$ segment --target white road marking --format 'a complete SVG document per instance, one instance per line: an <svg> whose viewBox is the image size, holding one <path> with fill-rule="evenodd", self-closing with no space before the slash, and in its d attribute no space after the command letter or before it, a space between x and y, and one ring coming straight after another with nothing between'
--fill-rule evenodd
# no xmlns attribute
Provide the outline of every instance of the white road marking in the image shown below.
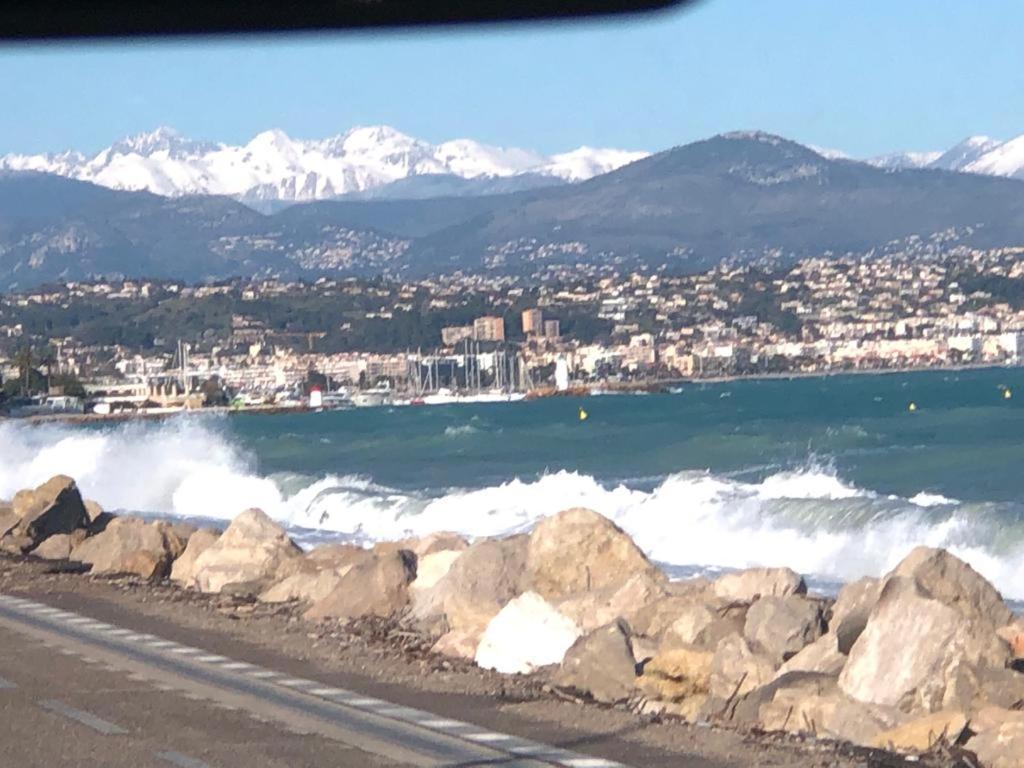
<svg viewBox="0 0 1024 768"><path fill-rule="evenodd" d="M173 751L156 752L156 757L180 768L209 768L208 764L199 760L179 752Z"/></svg>
<svg viewBox="0 0 1024 768"><path fill-rule="evenodd" d="M308 693L320 696L326 696L333 697L349 693L342 689L327 687L320 687L308 691Z"/></svg>
<svg viewBox="0 0 1024 768"><path fill-rule="evenodd" d="M263 669L259 669L248 673L253 677L263 679L273 678L282 676L281 673L271 670Z"/></svg>
<svg viewBox="0 0 1024 768"><path fill-rule="evenodd" d="M419 724L431 728L437 728L448 729L465 726L467 724L458 721L447 719L431 719L427 720L419 721Z"/></svg>
<svg viewBox="0 0 1024 768"><path fill-rule="evenodd" d="M213 654L209 654L205 655L196 657L196 660L201 662L208 663L218 663L223 662L229 660L227 658L221 655Z"/></svg>
<svg viewBox="0 0 1024 768"><path fill-rule="evenodd" d="M233 661L228 661L230 662L221 664L221 668L229 670L245 670L254 668L254 665L245 662Z"/></svg>
<svg viewBox="0 0 1024 768"><path fill-rule="evenodd" d="M77 709L60 701L51 699L38 702L39 706L53 713L69 718L105 735L123 735L128 733L125 729L82 710Z"/></svg>
<svg viewBox="0 0 1024 768"><path fill-rule="evenodd" d="M482 744L491 744L509 754L538 758L568 768L626 768L622 764L606 759L581 755L546 745L529 742L508 734L479 730L479 726L446 718L432 717L429 713L338 688L326 686L316 681L303 678L290 678L277 671L263 668L217 654L207 654L193 658L199 661L219 664L223 669L242 672L249 676L333 700L341 704L355 706L434 730L454 732L469 741ZM119 641L144 642L150 648L181 655L203 654L202 649L187 646L152 635L112 626L86 616L66 612L46 605L0 594L0 602L26 612L31 611L50 622L62 621L84 629L99 629ZM40 707L69 718L105 734L126 734L126 729L56 700L38 701ZM181 768L211 768L206 764L177 751L155 752L156 757ZM96 660L67 649L57 648L61 653L78 656L88 663L97 663ZM16 686L12 683L0 678L0 690ZM204 696L183 692L188 699L205 700ZM154 684L159 690L178 690L172 686Z"/></svg>
<svg viewBox="0 0 1024 768"><path fill-rule="evenodd" d="M282 680L278 680L276 684L291 687L301 688L304 687L317 686L316 682L308 679L296 678L287 678Z"/></svg>
<svg viewBox="0 0 1024 768"><path fill-rule="evenodd" d="M485 743L504 741L509 740L511 737L507 735L493 732L482 732L478 733L466 734L464 737L474 741Z"/></svg>

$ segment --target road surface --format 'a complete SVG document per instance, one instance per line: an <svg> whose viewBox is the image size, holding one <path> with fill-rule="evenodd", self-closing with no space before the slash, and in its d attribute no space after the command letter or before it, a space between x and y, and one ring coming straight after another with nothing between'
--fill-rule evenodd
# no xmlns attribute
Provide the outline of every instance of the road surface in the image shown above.
<svg viewBox="0 0 1024 768"><path fill-rule="evenodd" d="M622 768L622 763L598 756L585 755L312 680L32 600L0 594L0 766L102 766L106 768L140 768L147 766L190 768L260 768L424 766L526 768Z"/></svg>

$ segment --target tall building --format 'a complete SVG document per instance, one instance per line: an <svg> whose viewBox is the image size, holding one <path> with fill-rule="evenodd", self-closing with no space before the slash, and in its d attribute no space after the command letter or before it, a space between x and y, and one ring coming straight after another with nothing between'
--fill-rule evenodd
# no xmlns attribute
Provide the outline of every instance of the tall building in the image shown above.
<svg viewBox="0 0 1024 768"><path fill-rule="evenodd" d="M548 338L552 339L556 339L560 337L560 322L556 319L543 321L543 335Z"/></svg>
<svg viewBox="0 0 1024 768"><path fill-rule="evenodd" d="M494 316L484 316L475 319L473 325L473 333L474 339L482 341L504 341L505 337L504 328L504 321L502 317Z"/></svg>
<svg viewBox="0 0 1024 768"><path fill-rule="evenodd" d="M538 334L542 334L544 330L542 309L537 308L527 309L522 312L522 327L524 335Z"/></svg>

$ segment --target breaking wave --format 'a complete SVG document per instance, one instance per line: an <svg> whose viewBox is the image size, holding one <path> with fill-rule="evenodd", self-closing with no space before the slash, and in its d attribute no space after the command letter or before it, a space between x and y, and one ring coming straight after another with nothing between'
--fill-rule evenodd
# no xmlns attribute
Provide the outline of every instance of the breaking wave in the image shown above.
<svg viewBox="0 0 1024 768"><path fill-rule="evenodd" d="M0 499L60 472L76 478L84 494L112 510L127 510L179 517L228 520L247 507L258 506L291 528L297 539L306 543L338 536L364 542L452 529L470 536L500 535L529 529L538 519L574 505L595 508L622 526L653 559L674 566L731 567L781 564L820 578L844 580L883 573L918 544L948 547L997 584L1007 597L1024 598L1024 528L1019 505L1003 503L966 503L924 492L906 499L852 486L831 469L816 463L791 471L764 472L757 481L743 481L706 472L679 471L642 490L627 484L607 485L588 475L565 470L477 489L453 488L442 492L405 491L378 485L369 478L341 473L317 477L299 474L260 475L254 458L231 441L216 417L84 429L58 425L30 426L8 422L0 425Z"/></svg>

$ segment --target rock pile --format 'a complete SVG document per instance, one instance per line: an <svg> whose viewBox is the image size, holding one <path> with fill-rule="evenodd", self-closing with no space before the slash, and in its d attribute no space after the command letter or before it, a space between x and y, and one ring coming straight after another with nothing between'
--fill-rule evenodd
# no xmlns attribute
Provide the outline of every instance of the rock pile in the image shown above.
<svg viewBox="0 0 1024 768"><path fill-rule="evenodd" d="M965 563L944 550L919 547L882 578L868 578L845 585L835 600L809 595L803 578L787 568L759 568L729 573L715 580L670 581L617 525L592 510L572 508L542 521L528 534L469 542L452 533L384 543L368 549L338 542L302 552L279 525L258 509L241 512L223 532L128 517L112 518L82 499L72 479L59 476L0 505L0 550L46 558L68 558L92 565L92 572L171 580L189 589L239 595L266 603L299 603L309 621L338 622L375 617L397 619L431 643L435 653L464 658L500 672L539 674L552 685L599 702L698 721L729 721L758 729L809 734L910 753L954 743L974 752L983 766L1024 766L1024 673L1018 672L1024 652L1024 621L1016 619L995 588Z"/></svg>

